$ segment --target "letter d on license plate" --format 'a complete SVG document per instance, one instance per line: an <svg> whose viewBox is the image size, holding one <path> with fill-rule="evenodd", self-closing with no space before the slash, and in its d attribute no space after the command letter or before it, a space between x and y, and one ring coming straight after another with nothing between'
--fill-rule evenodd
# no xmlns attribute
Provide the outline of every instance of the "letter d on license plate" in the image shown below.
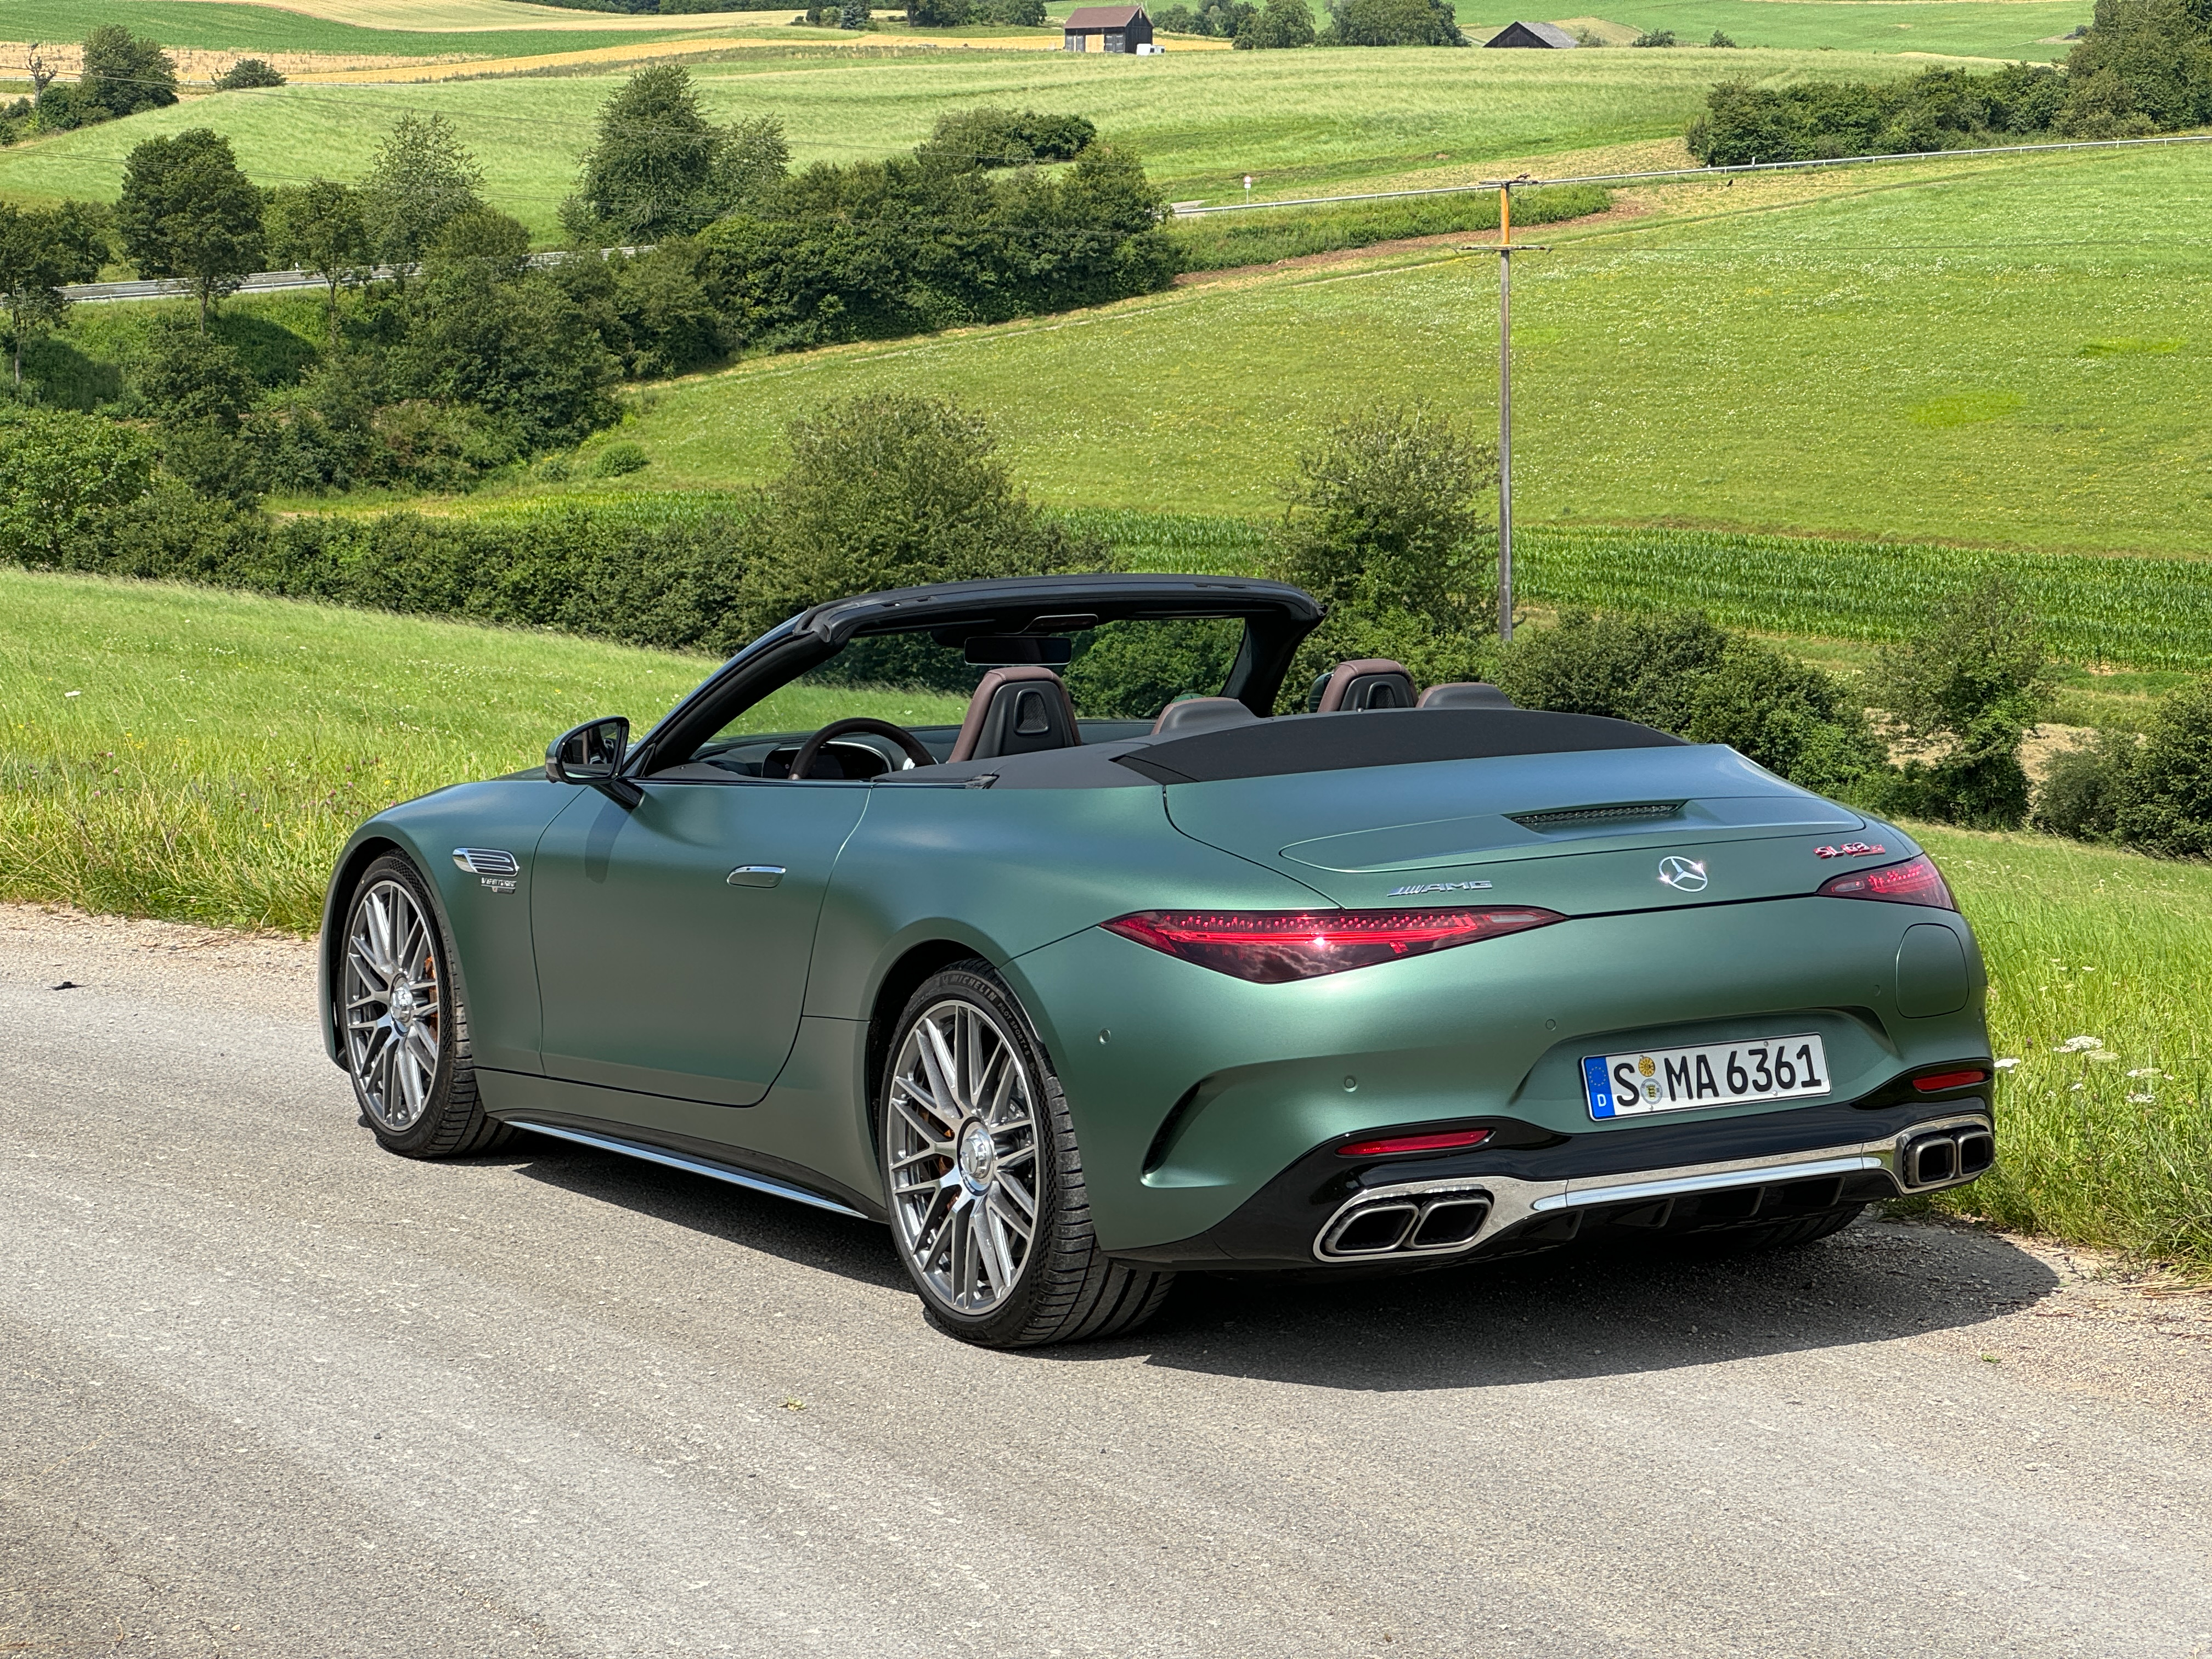
<svg viewBox="0 0 2212 1659"><path fill-rule="evenodd" d="M1821 1037L1802 1033L1785 1037L1586 1057L1582 1064L1591 1116L1600 1119L1826 1095L1831 1090Z"/></svg>

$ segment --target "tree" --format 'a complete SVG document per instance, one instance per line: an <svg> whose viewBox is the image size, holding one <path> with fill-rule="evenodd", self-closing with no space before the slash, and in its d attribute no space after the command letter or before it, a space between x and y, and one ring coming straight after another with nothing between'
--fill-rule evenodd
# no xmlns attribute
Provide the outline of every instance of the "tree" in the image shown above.
<svg viewBox="0 0 2212 1659"><path fill-rule="evenodd" d="M1263 9L1249 18L1234 40L1237 49L1284 49L1311 46L1316 40L1316 30L1311 10L1305 0L1268 0Z"/></svg>
<svg viewBox="0 0 2212 1659"><path fill-rule="evenodd" d="M214 301L234 290L246 274L258 269L264 256L263 196L239 168L228 141L208 128L194 128L169 137L149 138L132 150L126 161L117 218L125 251L143 276L187 280L198 302L202 330Z"/></svg>
<svg viewBox="0 0 2212 1659"><path fill-rule="evenodd" d="M599 110L595 144L584 159L579 192L562 206L562 222L578 240L642 244L692 234L782 179L788 166L788 150L780 123L764 118L721 129L708 122L687 72L678 64L639 70Z"/></svg>
<svg viewBox="0 0 2212 1659"><path fill-rule="evenodd" d="M136 36L119 25L103 25L92 30L83 43L82 71L78 88L79 99L101 112L92 118L119 118L178 102L176 64L152 40Z"/></svg>
<svg viewBox="0 0 2212 1659"><path fill-rule="evenodd" d="M397 266L420 259L446 224L461 213L483 209L481 167L461 144L451 123L444 116L400 115L374 155L369 178L363 189L365 224L377 257Z"/></svg>
<svg viewBox="0 0 2212 1659"><path fill-rule="evenodd" d="M14 384L21 387L22 349L26 339L59 323L69 302L60 290L63 285L94 279L108 252L102 211L89 203L66 202L51 210L26 210L0 203L0 303L9 314Z"/></svg>
<svg viewBox="0 0 2212 1659"><path fill-rule="evenodd" d="M1466 46L1470 43L1456 26L1454 8L1447 0L1331 0L1332 25L1338 44L1359 46Z"/></svg>
<svg viewBox="0 0 2212 1659"><path fill-rule="evenodd" d="M214 89L220 91L271 88L286 85L286 78L265 60L254 58L240 58L228 70L213 82Z"/></svg>
<svg viewBox="0 0 2212 1659"><path fill-rule="evenodd" d="M342 285L363 281L373 260L362 194L345 185L317 178L304 185L283 185L271 193L265 217L269 257L289 266L314 271L326 283L328 333L334 345L338 339L338 299Z"/></svg>

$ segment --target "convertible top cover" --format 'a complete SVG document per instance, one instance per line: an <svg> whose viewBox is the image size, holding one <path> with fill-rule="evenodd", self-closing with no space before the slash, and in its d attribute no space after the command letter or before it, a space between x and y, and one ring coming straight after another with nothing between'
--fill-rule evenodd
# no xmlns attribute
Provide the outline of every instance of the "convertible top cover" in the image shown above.
<svg viewBox="0 0 2212 1659"><path fill-rule="evenodd" d="M1119 764L1164 784L1212 781L1426 762L1683 745L1683 739L1642 725L1598 716L1516 709L1465 709L1384 710L1279 717L1157 744L1115 757Z"/></svg>

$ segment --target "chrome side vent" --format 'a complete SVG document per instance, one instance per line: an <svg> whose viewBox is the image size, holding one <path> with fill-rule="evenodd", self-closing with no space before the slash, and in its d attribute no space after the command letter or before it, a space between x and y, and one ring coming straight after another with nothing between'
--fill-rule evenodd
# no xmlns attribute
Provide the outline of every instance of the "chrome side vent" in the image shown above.
<svg viewBox="0 0 2212 1659"><path fill-rule="evenodd" d="M1513 822L1533 830L1667 819L1680 815L1683 802L1673 801L1597 805L1508 815Z"/></svg>
<svg viewBox="0 0 2212 1659"><path fill-rule="evenodd" d="M452 855L456 866L463 871L480 875L512 876L519 873L519 862L514 854L504 849L461 848L453 849Z"/></svg>

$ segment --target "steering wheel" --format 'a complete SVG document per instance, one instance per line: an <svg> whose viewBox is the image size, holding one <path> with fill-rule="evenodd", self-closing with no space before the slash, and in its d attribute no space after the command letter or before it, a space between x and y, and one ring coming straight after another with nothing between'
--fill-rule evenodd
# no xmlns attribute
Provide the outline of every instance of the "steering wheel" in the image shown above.
<svg viewBox="0 0 2212 1659"><path fill-rule="evenodd" d="M826 745L836 738L863 731L892 739L918 767L937 764L935 757L914 734L892 722L872 717L853 717L835 721L814 732L800 747L791 763L788 776L794 780L805 780Z"/></svg>

